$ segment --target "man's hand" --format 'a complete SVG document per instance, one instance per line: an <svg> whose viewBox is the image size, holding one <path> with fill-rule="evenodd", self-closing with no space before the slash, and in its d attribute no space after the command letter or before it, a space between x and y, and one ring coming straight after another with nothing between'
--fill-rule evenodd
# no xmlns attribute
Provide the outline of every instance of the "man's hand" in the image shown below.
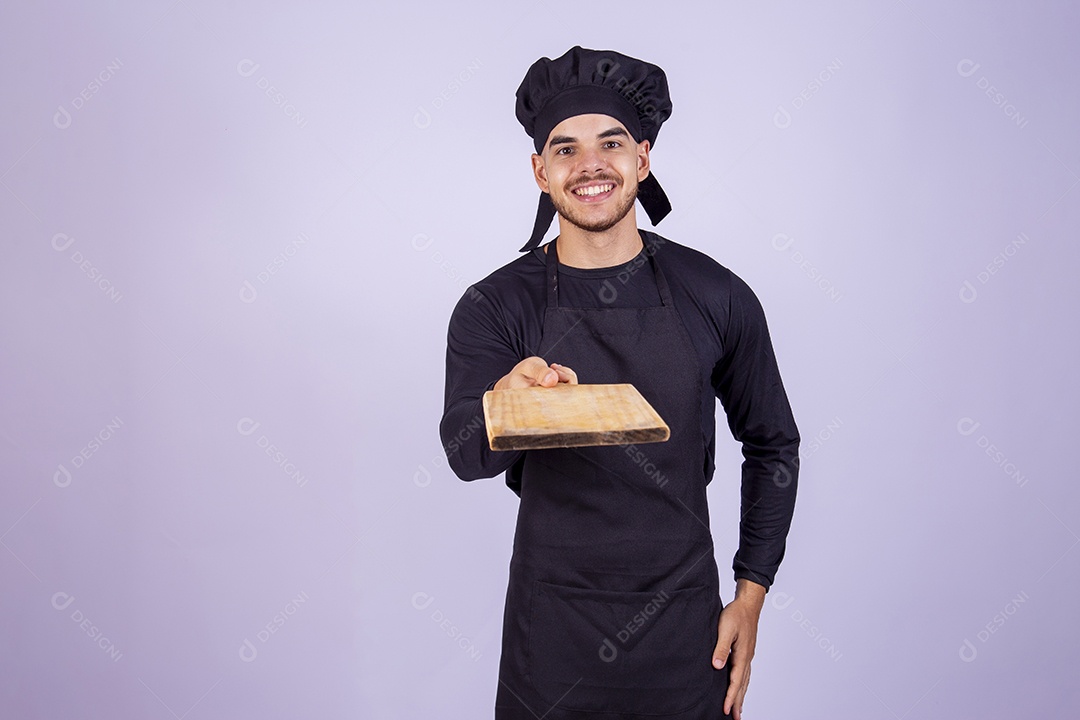
<svg viewBox="0 0 1080 720"><path fill-rule="evenodd" d="M553 363L549 366L544 359L538 356L531 356L521 361L506 375L497 382L493 389L498 390L539 386L546 387L552 387L559 383L578 384L576 373L568 367Z"/></svg>
<svg viewBox="0 0 1080 720"><path fill-rule="evenodd" d="M750 677L750 664L755 648L758 622L766 591L765 587L741 577L737 582L735 598L722 609L718 625L718 639L713 655L713 666L721 670L730 659L730 681L724 704L724 713L733 713L734 720L741 720L742 707Z"/></svg>

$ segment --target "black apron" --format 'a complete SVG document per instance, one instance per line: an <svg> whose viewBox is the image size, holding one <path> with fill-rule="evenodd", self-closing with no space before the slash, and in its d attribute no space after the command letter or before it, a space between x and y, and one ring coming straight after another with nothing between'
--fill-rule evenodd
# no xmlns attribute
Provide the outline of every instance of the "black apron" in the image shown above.
<svg viewBox="0 0 1080 720"><path fill-rule="evenodd" d="M707 508L702 407L703 378L708 378L675 306L657 256L660 246L645 242L663 306L636 308L572 308L559 306L556 237L546 253L548 300L538 356L573 368L582 383L632 383L670 426L670 439L664 443L529 450L522 462L519 510L506 599L495 720L547 720L637 718L691 720L721 720L730 671L711 667L721 603Z"/></svg>

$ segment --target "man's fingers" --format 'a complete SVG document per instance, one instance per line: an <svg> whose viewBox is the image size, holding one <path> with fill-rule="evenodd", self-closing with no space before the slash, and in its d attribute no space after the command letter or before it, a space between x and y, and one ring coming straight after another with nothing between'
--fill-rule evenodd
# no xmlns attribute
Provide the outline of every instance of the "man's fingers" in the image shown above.
<svg viewBox="0 0 1080 720"><path fill-rule="evenodd" d="M734 720L741 720L743 705L748 688L750 676L750 666L747 665L742 684L736 693L733 702L733 716Z"/></svg>
<svg viewBox="0 0 1080 720"><path fill-rule="evenodd" d="M559 383L559 377L557 372L551 369L545 368L535 379L537 384L544 387L551 387Z"/></svg>
<svg viewBox="0 0 1080 720"><path fill-rule="evenodd" d="M734 712L735 720L740 720L742 704L748 688L750 672L750 662L749 651L736 645L732 653L728 689L725 697L724 708L726 713Z"/></svg>
<svg viewBox="0 0 1080 720"><path fill-rule="evenodd" d="M523 362L529 362L525 373L535 384L544 387L552 387L560 383L577 384L577 375L571 368L554 363L547 365L542 358L532 357Z"/></svg>
<svg viewBox="0 0 1080 720"><path fill-rule="evenodd" d="M713 666L718 669L722 669L728 660L734 640L734 629L721 622L718 629L718 639L713 652Z"/></svg>
<svg viewBox="0 0 1080 720"><path fill-rule="evenodd" d="M725 712L729 713L733 707L738 708L745 693L747 677L746 676L746 665L739 663L736 658L731 664L728 689L725 696L724 706Z"/></svg>
<svg viewBox="0 0 1080 720"><path fill-rule="evenodd" d="M558 381L570 384L578 384L576 372L569 367L552 362L551 367L558 373Z"/></svg>
<svg viewBox="0 0 1080 720"><path fill-rule="evenodd" d="M514 370L524 376L533 384L543 384L549 374L553 374L544 359L538 356L532 356L520 361Z"/></svg>
<svg viewBox="0 0 1080 720"><path fill-rule="evenodd" d="M513 370L497 382L493 389L502 389L521 388L538 386L545 387L552 387L560 383L578 384L576 372L571 368L555 363L548 364L541 356L531 356L520 361Z"/></svg>
<svg viewBox="0 0 1080 720"><path fill-rule="evenodd" d="M537 355L526 358L519 362L507 377L508 382L505 387L529 387L538 385L549 387L558 383L558 374L548 366L545 360Z"/></svg>

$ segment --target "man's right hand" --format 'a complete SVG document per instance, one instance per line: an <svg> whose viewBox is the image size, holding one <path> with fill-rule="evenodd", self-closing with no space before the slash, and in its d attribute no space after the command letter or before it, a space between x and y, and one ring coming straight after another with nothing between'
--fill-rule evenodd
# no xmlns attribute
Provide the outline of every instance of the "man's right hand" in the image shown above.
<svg viewBox="0 0 1080 720"><path fill-rule="evenodd" d="M539 386L546 387L552 387L559 383L578 384L576 373L571 368L554 363L549 364L542 358L538 356L532 356L521 361L506 375L497 382L493 389L498 390Z"/></svg>

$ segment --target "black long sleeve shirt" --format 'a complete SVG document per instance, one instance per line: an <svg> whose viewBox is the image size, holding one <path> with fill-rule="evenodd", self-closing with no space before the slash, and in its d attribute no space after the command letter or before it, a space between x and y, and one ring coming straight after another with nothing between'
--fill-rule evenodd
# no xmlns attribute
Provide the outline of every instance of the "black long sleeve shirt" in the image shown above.
<svg viewBox="0 0 1080 720"><path fill-rule="evenodd" d="M783 557L796 497L799 436L778 369L762 306L747 283L704 253L647 232L665 272L677 310L710 376L702 379L702 436L706 449L705 483L710 482L714 473L716 398L722 403L732 435L742 446L740 543L732 564L736 579L746 578L769 588ZM481 396L523 359L538 353L546 307L545 252L539 246L469 287L454 309L448 326L444 412L439 429L450 467L461 480L488 478L506 472L506 484L520 496L521 469L525 451L491 451L488 445ZM560 305L579 307L641 307L662 305L652 267L644 248L633 260L616 267L583 269L559 264Z"/></svg>

